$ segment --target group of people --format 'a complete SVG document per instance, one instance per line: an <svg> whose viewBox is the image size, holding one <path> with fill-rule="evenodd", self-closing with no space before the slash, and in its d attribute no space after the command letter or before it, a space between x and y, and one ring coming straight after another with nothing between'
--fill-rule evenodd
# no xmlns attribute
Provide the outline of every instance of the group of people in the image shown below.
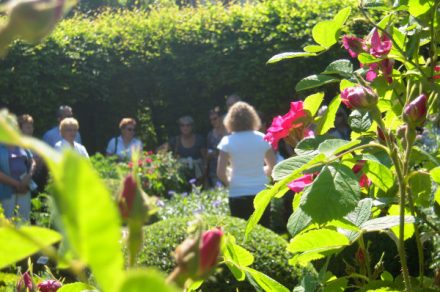
<svg viewBox="0 0 440 292"><path fill-rule="evenodd" d="M186 168L186 179L195 178L197 184L207 187L212 187L223 185L229 189L229 205L232 216L248 219L254 210L253 201L256 194L265 188L277 159L276 153L264 138L262 122L254 107L243 101L236 95L230 95L226 102L228 110L226 116L222 114L219 107L213 108L209 113L209 118L212 128L206 138L194 132L194 119L189 116L184 116L177 120L181 134L170 138L168 142L159 147L157 151L171 151ZM16 210L23 220L28 221L30 213L30 190L35 187L32 179L41 164L41 160L28 150L14 146L0 145L0 201L6 217L11 218ZM85 157L89 157L86 149L81 143L81 136L79 132L79 123L73 116L72 108L68 106L61 106L57 112L58 124L44 134L43 139L46 143L58 150L70 148ZM143 148L141 140L135 138L136 122L133 118L124 118L119 122L120 135L110 139L105 152L109 156L117 156L120 161L130 160L133 152ZM33 135L33 118L28 115L23 115L18 118L18 125L24 135ZM265 213L260 221L262 225L269 226L269 214ZM336 127L334 130L343 136L348 134Z"/></svg>

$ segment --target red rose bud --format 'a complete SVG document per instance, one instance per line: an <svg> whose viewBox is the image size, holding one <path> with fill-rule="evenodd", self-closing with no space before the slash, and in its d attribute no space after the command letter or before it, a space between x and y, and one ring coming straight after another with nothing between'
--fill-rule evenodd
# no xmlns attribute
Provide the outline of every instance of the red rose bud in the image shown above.
<svg viewBox="0 0 440 292"><path fill-rule="evenodd" d="M40 292L54 292L58 290L58 289L62 287L62 285L59 281L55 280L46 280L38 284L38 288Z"/></svg>
<svg viewBox="0 0 440 292"><path fill-rule="evenodd" d="M355 255L356 259L360 266L364 266L365 264L365 255L366 257L364 249L360 248L359 248L356 253Z"/></svg>
<svg viewBox="0 0 440 292"><path fill-rule="evenodd" d="M16 291L20 292L23 291L32 291L33 287L33 283L32 278L29 273L30 272L25 272L18 281L16 287Z"/></svg>
<svg viewBox="0 0 440 292"><path fill-rule="evenodd" d="M364 40L353 36L344 36L342 40L344 48L347 50L352 58L356 58L359 54L365 51L364 48L365 50Z"/></svg>
<svg viewBox="0 0 440 292"><path fill-rule="evenodd" d="M137 186L136 181L132 174L128 174L130 175L127 175L124 181L123 190L121 195L119 199L119 206L120 212L123 218L126 219L128 218L133 207L133 204L136 196Z"/></svg>
<svg viewBox="0 0 440 292"><path fill-rule="evenodd" d="M425 94L422 94L405 106L404 110L403 115L404 120L410 125L415 127L422 126L424 123L426 119L427 109L427 98Z"/></svg>
<svg viewBox="0 0 440 292"><path fill-rule="evenodd" d="M376 105L378 101L378 97L374 91L370 88L358 85L358 86L351 87L344 89L341 93L341 100L348 108L353 109L368 109Z"/></svg>
<svg viewBox="0 0 440 292"><path fill-rule="evenodd" d="M208 231L205 231L202 235L200 245L199 270L199 275L204 275L208 273L217 263L218 257L220 250L220 246L221 240L223 233L220 228L215 228Z"/></svg>

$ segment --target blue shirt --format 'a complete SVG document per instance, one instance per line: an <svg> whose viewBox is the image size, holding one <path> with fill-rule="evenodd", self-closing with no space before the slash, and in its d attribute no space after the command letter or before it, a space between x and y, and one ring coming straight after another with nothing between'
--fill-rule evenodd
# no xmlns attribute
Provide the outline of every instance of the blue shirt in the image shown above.
<svg viewBox="0 0 440 292"><path fill-rule="evenodd" d="M56 126L46 132L43 137L43 141L44 141L52 147L55 147L55 144L59 141L63 140L62 135L61 137L60 131L58 126ZM75 139L76 142L80 144L81 144L81 139L80 134L81 133L77 132Z"/></svg>

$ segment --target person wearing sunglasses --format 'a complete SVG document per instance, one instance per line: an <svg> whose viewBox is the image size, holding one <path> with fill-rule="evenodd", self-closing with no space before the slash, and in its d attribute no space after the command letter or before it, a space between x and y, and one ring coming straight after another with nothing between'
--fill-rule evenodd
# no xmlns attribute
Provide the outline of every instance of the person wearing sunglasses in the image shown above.
<svg viewBox="0 0 440 292"><path fill-rule="evenodd" d="M120 122L119 127L121 135L117 137L112 138L109 142L106 151L107 156L116 155L120 161L126 161L131 159L133 152L142 150L143 145L139 139L135 138L136 122L133 118L123 118Z"/></svg>

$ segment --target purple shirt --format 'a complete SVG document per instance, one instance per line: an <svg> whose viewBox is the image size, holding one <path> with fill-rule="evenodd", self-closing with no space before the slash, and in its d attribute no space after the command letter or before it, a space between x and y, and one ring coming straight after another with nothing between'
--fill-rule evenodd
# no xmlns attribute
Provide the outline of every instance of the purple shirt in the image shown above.
<svg viewBox="0 0 440 292"><path fill-rule="evenodd" d="M28 171L27 162L28 157L25 151L21 148L17 147L12 147L14 148L9 148L9 160L10 176L15 179L17 180L21 180L20 176L22 175Z"/></svg>

